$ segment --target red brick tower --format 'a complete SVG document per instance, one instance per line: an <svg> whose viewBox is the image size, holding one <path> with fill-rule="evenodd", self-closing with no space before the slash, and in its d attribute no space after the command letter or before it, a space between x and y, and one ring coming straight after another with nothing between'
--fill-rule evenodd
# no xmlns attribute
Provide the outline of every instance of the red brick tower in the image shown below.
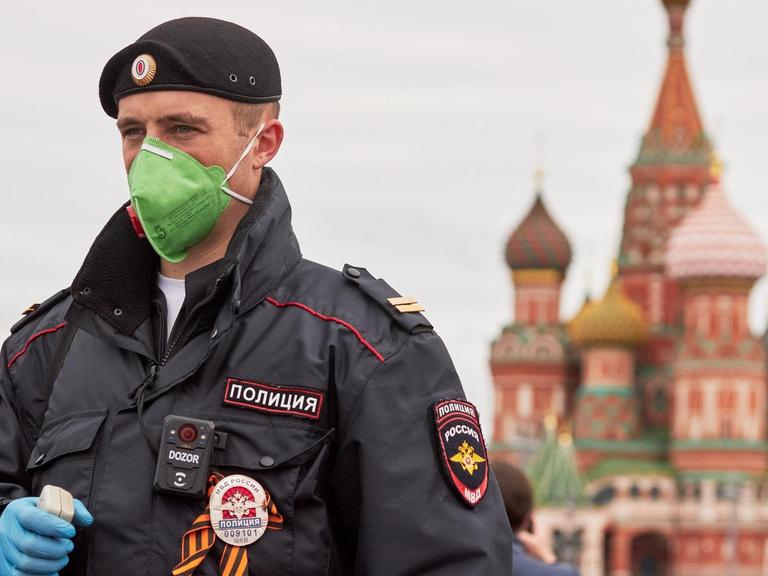
<svg viewBox="0 0 768 576"><path fill-rule="evenodd" d="M640 432L639 412L635 384L635 356L637 347L643 343L647 336L646 322L639 307L624 295L618 281L614 277L603 299L588 305L571 323L569 329L573 342L581 348L581 383L577 397L574 424L574 431L581 464L587 469L599 463L603 458L626 454L630 442L638 439Z"/></svg>
<svg viewBox="0 0 768 576"><path fill-rule="evenodd" d="M669 24L668 57L661 87L649 127L643 137L638 155L630 170L632 185L625 204L623 231L619 253L619 272L625 293L640 306L649 322L651 337L639 354L639 360L645 367L638 381L645 424L655 428L665 428L669 426L668 390L671 380L668 367L673 355L675 335L680 331L681 315L677 282L664 274L666 245L671 231L692 207L696 206L710 181L709 162L712 147L703 127L689 77L684 50L684 18L690 0L662 0L668 15Z"/></svg>
<svg viewBox="0 0 768 576"><path fill-rule="evenodd" d="M667 255L667 272L680 283L684 315L684 331L679 341L674 361L673 406L670 459L677 472L680 494L678 529L676 536L675 574L724 573L739 567L738 574L759 574L765 571L767 534L765 524L755 512L761 504L760 497L768 464L766 438L766 368L765 351L760 339L751 334L748 324L748 300L752 285L766 272L766 247L744 219L734 211L716 178L697 209L692 211L672 234ZM701 541L707 543L707 550L700 546Z"/></svg>
<svg viewBox="0 0 768 576"><path fill-rule="evenodd" d="M549 413L562 420L569 414L576 373L572 363L569 339L560 318L560 294L566 271L571 261L571 246L566 236L550 215L538 190L530 211L509 238L505 253L507 263L511 269L514 288L514 322L504 327L502 334L492 343L490 364L495 386L496 407L494 433L494 448L524 457L544 436L543 419Z"/></svg>
<svg viewBox="0 0 768 576"><path fill-rule="evenodd" d="M672 437L671 459L676 468L686 472L711 470L761 473L766 471L766 374L765 353L761 340L751 334L747 318L749 294L753 285L766 271L766 248L747 223L735 211L717 182L710 186L700 206L688 215L670 238L667 262L668 273L680 282L684 314L684 331L674 362Z"/></svg>

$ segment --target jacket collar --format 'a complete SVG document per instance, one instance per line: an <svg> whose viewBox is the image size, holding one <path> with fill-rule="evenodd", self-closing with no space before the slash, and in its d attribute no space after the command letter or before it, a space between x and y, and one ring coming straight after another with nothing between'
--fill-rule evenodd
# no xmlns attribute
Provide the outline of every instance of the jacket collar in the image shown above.
<svg viewBox="0 0 768 576"><path fill-rule="evenodd" d="M94 242L71 286L73 298L77 305L91 311L120 333L129 336L149 318L159 259L147 241L137 237L125 208L127 203L113 215ZM274 289L301 259L300 247L291 227L291 209L285 190L275 172L265 167L254 203L235 229L224 257L219 264L219 271L208 290L214 291L231 276L229 300L233 314L243 313L257 304Z"/></svg>

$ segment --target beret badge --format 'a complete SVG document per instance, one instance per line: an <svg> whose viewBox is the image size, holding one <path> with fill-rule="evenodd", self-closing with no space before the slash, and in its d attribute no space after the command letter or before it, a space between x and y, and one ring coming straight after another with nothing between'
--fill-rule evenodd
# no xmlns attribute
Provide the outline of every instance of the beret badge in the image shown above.
<svg viewBox="0 0 768 576"><path fill-rule="evenodd" d="M131 68L131 73L134 83L139 86L145 86L151 83L155 77L157 70L157 65L155 60L150 54L140 54L134 61Z"/></svg>

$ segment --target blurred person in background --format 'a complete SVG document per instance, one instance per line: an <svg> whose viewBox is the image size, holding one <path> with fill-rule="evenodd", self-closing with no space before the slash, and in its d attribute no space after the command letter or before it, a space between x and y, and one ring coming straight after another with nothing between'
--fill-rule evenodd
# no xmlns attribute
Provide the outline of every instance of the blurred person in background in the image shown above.
<svg viewBox="0 0 768 576"><path fill-rule="evenodd" d="M557 558L552 549L538 536L534 534L533 523L533 510L534 506L532 485L523 471L513 465L500 461L492 463L492 468L500 488L507 516L513 532L513 561L511 575L516 576L579 576L578 572L568 564L558 563Z"/></svg>

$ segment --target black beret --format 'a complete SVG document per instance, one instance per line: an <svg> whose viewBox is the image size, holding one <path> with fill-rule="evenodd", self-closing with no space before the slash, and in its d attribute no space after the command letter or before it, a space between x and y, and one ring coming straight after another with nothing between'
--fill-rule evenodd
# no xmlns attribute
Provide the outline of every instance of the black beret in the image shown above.
<svg viewBox="0 0 768 576"><path fill-rule="evenodd" d="M274 102L281 98L281 83L279 67L273 51L261 38L249 30L236 24L218 19L198 17L186 17L166 22L148 31L135 42L121 50L108 61L101 75L99 90L102 107L109 116L117 117L117 102L121 97L138 92L154 90L186 90L202 92L241 102L256 103Z"/></svg>

